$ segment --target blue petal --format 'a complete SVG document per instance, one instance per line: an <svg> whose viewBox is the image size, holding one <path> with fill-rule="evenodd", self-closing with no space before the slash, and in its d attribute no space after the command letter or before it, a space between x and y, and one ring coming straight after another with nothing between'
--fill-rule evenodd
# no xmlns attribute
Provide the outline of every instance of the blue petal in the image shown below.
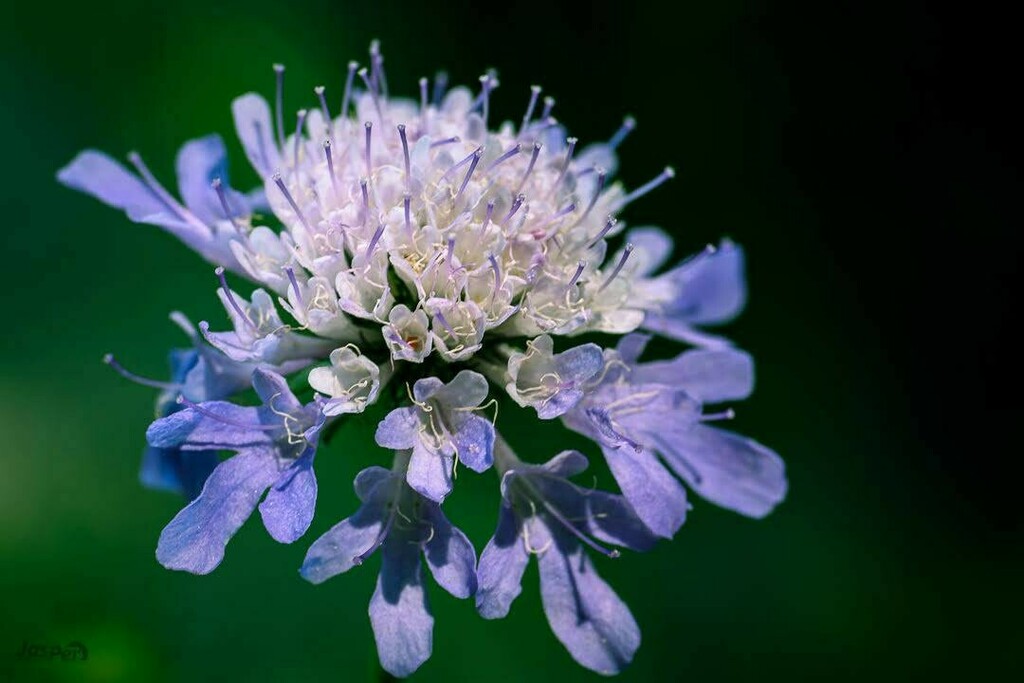
<svg viewBox="0 0 1024 683"><path fill-rule="evenodd" d="M177 514L161 533L156 554L158 561L167 568L186 571L196 574L207 574L217 567L223 558L226 544L251 514L263 493L278 477L278 468L272 452L250 449L219 464L207 481L200 496Z"/></svg>
<svg viewBox="0 0 1024 683"><path fill-rule="evenodd" d="M571 348L555 356L555 364L562 381L577 383L585 382L599 373L604 368L604 360L602 348L592 342Z"/></svg>
<svg viewBox="0 0 1024 683"><path fill-rule="evenodd" d="M630 230L626 237L626 242L634 245L632 267L637 268L635 272L639 275L650 275L665 263L672 254L673 242L670 236L660 228L654 227L642 227Z"/></svg>
<svg viewBox="0 0 1024 683"><path fill-rule="evenodd" d="M446 385L437 391L434 398L449 409L458 408L474 408L480 405L487 397L489 388L487 380L479 373L469 370L462 370Z"/></svg>
<svg viewBox="0 0 1024 683"><path fill-rule="evenodd" d="M473 545L463 532L452 525L437 505L428 505L427 520L432 526L432 534L424 549L424 556L434 578L444 589L457 598L467 598L477 591L476 554Z"/></svg>
<svg viewBox="0 0 1024 683"><path fill-rule="evenodd" d="M369 606L369 613L381 666L393 676L402 677L410 675L429 658L432 650L432 632L434 621L428 602L423 580L423 570L420 562L418 545L401 541L395 544L385 544L381 568L376 588Z"/></svg>
<svg viewBox="0 0 1024 683"><path fill-rule="evenodd" d="M589 491L584 492L586 508L587 531L598 540L639 551L646 551L653 547L658 539L643 522L626 499L622 496L602 491Z"/></svg>
<svg viewBox="0 0 1024 683"><path fill-rule="evenodd" d="M194 499L201 491L204 483L219 462L216 451L183 451L177 448L161 448L149 446L144 451L139 474L141 483L148 488L167 491L185 496L189 500Z"/></svg>
<svg viewBox="0 0 1024 683"><path fill-rule="evenodd" d="M461 462L471 469L477 472L486 471L492 464L495 430L489 421L479 416L464 414L452 434L452 441Z"/></svg>
<svg viewBox="0 0 1024 683"><path fill-rule="evenodd" d="M430 449L425 446L421 440L417 440L411 457L406 475L407 482L413 489L434 502L441 503L453 488L453 476L454 455Z"/></svg>
<svg viewBox="0 0 1024 683"><path fill-rule="evenodd" d="M354 483L354 489L357 496L361 501L365 502L369 500L378 486L387 481L393 476L391 471L383 467L377 466L370 466L360 471L356 476Z"/></svg>
<svg viewBox="0 0 1024 683"><path fill-rule="evenodd" d="M418 431L420 427L419 408L413 407L406 407L393 409L378 425L375 436L376 443L381 447L399 450L413 448L418 441Z"/></svg>
<svg viewBox="0 0 1024 683"><path fill-rule="evenodd" d="M233 449L262 445L271 445L274 441L268 432L260 429L259 410L254 407L244 407L221 401L211 401L201 404L205 415L192 408L186 408L156 421L149 426L146 435L150 445L163 448L179 447L190 450ZM221 419L215 419L211 414Z"/></svg>
<svg viewBox="0 0 1024 683"><path fill-rule="evenodd" d="M788 488L783 461L775 452L752 440L731 432L703 425L696 425L688 429L676 430L665 438L659 438L657 442L663 458L690 487L704 498L723 507L754 518L765 517L785 496Z"/></svg>
<svg viewBox="0 0 1024 683"><path fill-rule="evenodd" d="M189 210L208 226L228 219L212 184L215 179L220 179L233 216L247 216L249 213L247 200L245 196L230 189L228 185L227 153L223 140L219 135L214 134L187 142L178 152L176 166L180 194Z"/></svg>
<svg viewBox="0 0 1024 683"><path fill-rule="evenodd" d="M347 571L358 564L360 556L373 549L384 525L387 509L383 498L375 499L363 504L353 515L337 524L314 542L308 550L300 572L305 579L315 584L319 584L336 575Z"/></svg>
<svg viewBox="0 0 1024 683"><path fill-rule="evenodd" d="M688 508L685 490L677 480L663 467L654 454L646 449L635 450L626 446L616 448L602 445L602 452L621 490L642 521L658 536L671 538L684 522Z"/></svg>
<svg viewBox="0 0 1024 683"><path fill-rule="evenodd" d="M544 610L552 630L576 661L586 668L605 675L617 674L631 662L640 642L639 629L629 609L616 594L597 574L589 558L578 545L567 545L573 550L563 555L561 540L539 556L541 594Z"/></svg>
<svg viewBox="0 0 1024 683"><path fill-rule="evenodd" d="M271 407L279 413L293 413L300 412L303 407L289 387L287 381L279 374L266 368L257 368L253 373L252 378L253 386L263 403Z"/></svg>
<svg viewBox="0 0 1024 683"><path fill-rule="evenodd" d="M265 179L272 175L280 165L280 153L274 140L269 106L260 95L249 93L235 99L232 104L232 111L238 136L248 159L255 170Z"/></svg>
<svg viewBox="0 0 1024 683"><path fill-rule="evenodd" d="M121 165L103 153L93 150L85 150L77 155L69 164L58 172L58 180L65 185L88 194L113 207L124 210L132 221L162 226L192 248L196 248L211 241L211 235L208 229L185 220L177 215L140 180Z"/></svg>
<svg viewBox="0 0 1024 683"><path fill-rule="evenodd" d="M548 473L563 478L571 477L581 473L588 468L589 462L585 455L576 450L565 450L554 456L540 467Z"/></svg>
<svg viewBox="0 0 1024 683"><path fill-rule="evenodd" d="M303 535L308 529L314 515L317 493L317 483L313 467L314 448L307 448L305 453L287 468L270 488L266 497L259 507L260 513L265 527L273 539L282 543L292 543Z"/></svg>
<svg viewBox="0 0 1024 683"><path fill-rule="evenodd" d="M701 255L675 269L664 276L672 279L678 289L678 297L665 312L667 316L676 317L697 325L717 324L729 321L739 313L745 304L747 295L745 276L744 254L742 248L724 239L715 253Z"/></svg>
<svg viewBox="0 0 1024 683"><path fill-rule="evenodd" d="M512 603L522 590L521 583L529 558L519 532L518 523L509 505L503 504L500 509L497 529L481 555L478 570L478 589L476 595L476 607L481 616L488 619L504 618L508 613Z"/></svg>

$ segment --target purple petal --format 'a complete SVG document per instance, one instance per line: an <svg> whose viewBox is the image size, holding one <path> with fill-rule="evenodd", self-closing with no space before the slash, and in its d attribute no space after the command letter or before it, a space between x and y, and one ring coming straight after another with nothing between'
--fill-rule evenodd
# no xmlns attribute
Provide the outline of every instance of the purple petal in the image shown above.
<svg viewBox="0 0 1024 683"><path fill-rule="evenodd" d="M451 491L453 486L452 478L454 462L454 456L442 452L429 449L418 440L411 456L406 476L407 482L415 490L430 500L441 503Z"/></svg>
<svg viewBox="0 0 1024 683"><path fill-rule="evenodd" d="M375 436L376 443L383 448L387 448L399 450L413 448L418 441L420 422L417 407L405 407L392 410L378 425Z"/></svg>
<svg viewBox="0 0 1024 683"><path fill-rule="evenodd" d="M617 595L597 574L589 558L577 544L570 554L562 554L557 543L539 556L541 595L545 613L553 631L575 660L584 667L605 675L617 674L630 663L640 643L640 631L628 608Z"/></svg>
<svg viewBox="0 0 1024 683"><path fill-rule="evenodd" d="M377 586L369 606L369 613L381 666L389 673L398 677L408 676L421 666L430 656L432 649L432 632L434 620L430 610L423 582L423 570L420 562L418 545L410 543L385 544Z"/></svg>
<svg viewBox="0 0 1024 683"><path fill-rule="evenodd" d="M273 539L282 543L292 543L303 535L308 529L314 514L317 495L317 483L313 467L314 449L310 449L287 468L270 488L266 497L258 507L265 527Z"/></svg>
<svg viewBox="0 0 1024 683"><path fill-rule="evenodd" d="M268 431L260 429L261 425L258 408L244 407L221 401L211 401L201 404L204 414L192 408L187 408L157 420L148 427L146 435L150 445L163 448L179 447L187 450L238 449L247 447L273 444L274 440Z"/></svg>
<svg viewBox="0 0 1024 683"><path fill-rule="evenodd" d="M566 450L557 454L541 466L546 472L564 478L571 477L581 473L588 468L589 462L585 455L576 450Z"/></svg>
<svg viewBox="0 0 1024 683"><path fill-rule="evenodd" d="M275 457L266 450L250 450L241 453L219 464L207 481L200 496L177 514L161 533L156 554L158 561L167 568L186 571L196 574L207 574L217 567L223 558L226 545L230 539L252 513L264 491L276 480L279 474Z"/></svg>
<svg viewBox="0 0 1024 683"><path fill-rule="evenodd" d="M484 472L492 465L493 449L495 437L494 428L488 420L476 415L463 414L464 416L459 422L452 435L452 440L460 461L475 472Z"/></svg>
<svg viewBox="0 0 1024 683"><path fill-rule="evenodd" d="M673 318L663 315L657 315L649 312L645 316L642 326L643 329L660 334L665 337L690 344L694 346L714 349L727 348L732 345L731 341L725 337L700 331L687 321L682 319Z"/></svg>
<svg viewBox="0 0 1024 683"><path fill-rule="evenodd" d="M615 348L624 363L628 365L636 365L651 339L650 335L639 333L631 333L622 337Z"/></svg>
<svg viewBox="0 0 1024 683"><path fill-rule="evenodd" d="M529 560L529 556L520 537L518 525L514 514L509 506L503 504L500 509L497 529L481 555L478 570L478 589L476 595L476 607L481 616L488 619L504 618L508 613L512 603L522 590L521 583L523 575Z"/></svg>
<svg viewBox="0 0 1024 683"><path fill-rule="evenodd" d="M253 167L261 177L266 178L273 174L280 165L280 154L274 140L269 106L260 95L249 93L235 99L232 104L232 111L238 136L248 159Z"/></svg>
<svg viewBox="0 0 1024 683"><path fill-rule="evenodd" d="M680 429L665 437L657 439L659 450L667 463L695 491L706 499L723 507L754 518L764 517L786 496L787 486L784 463L775 452L752 440L731 432L703 425L696 425L688 429Z"/></svg>
<svg viewBox="0 0 1024 683"><path fill-rule="evenodd" d="M466 598L474 594L477 588L476 555L473 545L461 530L452 526L438 506L428 506L432 509L429 515L429 521L432 526L432 535L429 541L425 543L424 555L435 581L456 598Z"/></svg>

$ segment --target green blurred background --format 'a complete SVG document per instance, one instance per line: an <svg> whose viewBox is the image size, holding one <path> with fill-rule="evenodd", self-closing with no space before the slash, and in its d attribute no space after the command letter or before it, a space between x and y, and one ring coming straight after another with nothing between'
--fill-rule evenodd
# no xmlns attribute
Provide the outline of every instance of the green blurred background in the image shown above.
<svg viewBox="0 0 1024 683"><path fill-rule="evenodd" d="M0 681L374 681L375 655L366 610L377 562L314 588L296 574L308 543L354 509L353 474L387 457L372 446L372 422L352 421L317 461L322 494L312 530L294 546L276 545L253 519L231 543L223 566L206 578L165 571L153 558L156 538L181 502L137 485L138 461L152 409L152 391L123 382L99 361L110 350L143 375L163 376L167 348L185 341L165 316L176 308L196 319L221 320L211 268L168 236L55 184L54 173L82 147L96 147L120 157L135 148L170 186L175 151L185 140L217 130L229 141L237 187L255 182L233 137L229 101L245 91L273 92L272 62L286 63L288 110L312 104L312 86L325 84L336 108L346 61L365 57L370 38L381 38L392 92L415 93L416 79L443 67L464 84L493 66L502 80L493 105L502 118L519 118L533 82L558 99L555 113L583 141L606 139L629 112L640 124L623 149L622 180L634 188L671 162L679 173L673 185L628 209L627 221L662 225L677 236L681 256L724 234L744 244L749 256L750 304L729 333L758 359L758 390L740 409L735 428L776 448L787 461L792 493L774 515L757 523L699 501L680 535L649 553L599 561L599 569L630 605L643 631L643 645L622 681L849 680L1019 674L1023 654L1019 481L1020 367L1009 333L1021 316L1011 288L1020 267L1020 188L1004 136L1014 123L1010 23L982 12L946 17L906 4L879 9L734 2L670 10L655 4L596 2L581 8L442 3L181 0L175 3L8 3L2 11L2 294L7 325L0 357L0 588ZM569 658L544 621L532 567L510 618L492 623L433 586L435 653L414 680L594 680ZM447 510L482 549L497 517L495 478L465 474ZM509 411L508 438L533 460L580 442L553 424L532 432ZM21 644L76 641L90 648L87 663L20 661Z"/></svg>

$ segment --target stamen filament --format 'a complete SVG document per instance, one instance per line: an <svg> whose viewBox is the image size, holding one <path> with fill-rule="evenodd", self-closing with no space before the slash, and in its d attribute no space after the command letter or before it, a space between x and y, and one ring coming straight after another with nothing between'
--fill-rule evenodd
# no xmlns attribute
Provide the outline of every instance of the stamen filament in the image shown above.
<svg viewBox="0 0 1024 683"><path fill-rule="evenodd" d="M243 310L235 299L231 290L226 280L224 267L217 267L214 274L218 277L221 286L230 305L235 312L242 320L246 324L254 330L257 330L257 326L252 322L247 313Z"/></svg>
<svg viewBox="0 0 1024 683"><path fill-rule="evenodd" d="M634 248L633 244L627 244L619 261L610 275L601 286L598 290L598 293L602 291L613 281L623 268Z"/></svg>

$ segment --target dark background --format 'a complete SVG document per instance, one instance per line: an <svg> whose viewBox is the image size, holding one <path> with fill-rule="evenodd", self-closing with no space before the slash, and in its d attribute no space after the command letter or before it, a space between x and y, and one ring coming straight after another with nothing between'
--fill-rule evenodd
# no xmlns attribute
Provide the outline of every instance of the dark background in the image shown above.
<svg viewBox="0 0 1024 683"><path fill-rule="evenodd" d="M249 89L272 94L272 62L287 63L287 109L312 104L312 86L324 83L336 108L346 61L364 58L371 37L382 39L391 91L414 95L417 78L442 67L464 84L493 66L503 81L493 104L501 118L520 118L532 82L559 99L554 113L584 141L606 139L629 112L640 124L623 149L621 179L634 188L671 162L679 172L674 184L629 209L627 221L660 224L677 236L680 256L725 233L747 248L751 293L748 310L727 332L758 358L758 391L740 408L735 427L776 448L787 461L792 493L774 515L758 523L699 502L678 538L646 555L599 562L599 569L632 607L645 640L624 680L898 679L963 674L984 679L1020 675L1024 630L1021 626L1020 365L1018 351L1021 191L1012 139L1020 122L1017 24L972 3L947 16L927 7L731 2L670 9L654 3L595 2L584 9L545 4L247 1L184 1L152 6L131 3L9 3L2 11L2 201L4 352L0 357L0 586L0 679L112 681L373 681L375 659L366 611L377 563L312 588L296 572L309 542L354 508L350 479L361 467L387 458L372 446L372 424L353 422L317 460L322 496L312 531L294 546L278 546L253 522L237 534L220 569L202 579L163 570L152 557L157 535L180 505L173 496L140 489L135 474L152 408L152 392L123 382L99 362L109 349L143 374L162 376L166 349L185 342L165 316L178 307L196 319L221 319L210 267L169 237L54 183L54 172L84 146L121 156L135 148L170 186L175 149L187 139L218 130L229 141L236 178L255 181L233 137L229 101ZM546 627L532 569L509 619L488 623L434 586L435 648L416 680L594 680L571 660ZM498 503L492 476L465 476L448 512L481 549L493 527ZM527 458L540 459L576 441L551 428L535 434L513 416L505 430ZM22 644L77 641L90 647L86 663L20 661Z"/></svg>

